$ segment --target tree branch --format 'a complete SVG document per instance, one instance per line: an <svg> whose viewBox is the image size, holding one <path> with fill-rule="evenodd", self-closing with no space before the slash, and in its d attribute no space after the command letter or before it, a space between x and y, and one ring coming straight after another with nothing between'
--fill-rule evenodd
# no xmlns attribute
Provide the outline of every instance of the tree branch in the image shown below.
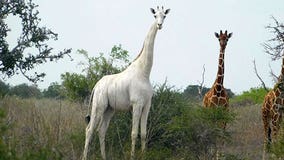
<svg viewBox="0 0 284 160"><path fill-rule="evenodd" d="M264 28L268 29L273 35L274 33L274 37L270 39L266 42L262 44L264 48L265 52L266 53L272 56L272 59L273 61L278 59L282 57L283 56L284 48L284 25L278 21L277 21L275 17L272 16L271 18L272 18L275 24L276 25L269 25Z"/></svg>
<svg viewBox="0 0 284 160"><path fill-rule="evenodd" d="M204 87L204 83L205 71L205 63L203 66L202 78L201 83L199 80L198 83L199 83L198 90L199 97L201 100L203 96L202 93Z"/></svg>
<svg viewBox="0 0 284 160"><path fill-rule="evenodd" d="M260 76L259 75L257 71L255 60L253 60L254 70L255 73L259 80L260 80L263 87L266 91L269 91L266 86L264 82Z"/></svg>
<svg viewBox="0 0 284 160"><path fill-rule="evenodd" d="M270 64L269 63L270 72L270 76L271 76L273 81L275 82L273 83L277 83L278 81L278 76L274 73Z"/></svg>

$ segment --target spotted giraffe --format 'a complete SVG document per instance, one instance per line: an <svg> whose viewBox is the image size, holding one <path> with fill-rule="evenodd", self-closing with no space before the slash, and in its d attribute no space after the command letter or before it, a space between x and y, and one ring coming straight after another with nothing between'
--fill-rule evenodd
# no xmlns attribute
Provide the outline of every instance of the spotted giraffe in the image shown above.
<svg viewBox="0 0 284 160"><path fill-rule="evenodd" d="M220 52L219 59L217 76L215 81L212 87L205 95L203 99L203 103L204 107L213 107L222 106L226 108L228 108L229 105L228 96L225 89L223 85L224 77L224 58L225 50L227 43L229 39L232 35L232 33L227 34L227 29L223 34L221 29L220 34L219 34L215 32L215 36L218 38L220 45Z"/></svg>
<svg viewBox="0 0 284 160"><path fill-rule="evenodd" d="M263 105L262 108L262 116L264 128L264 140L265 144L269 144L272 140L272 135L274 139L275 138L280 127L282 116L284 109L284 56L282 59L282 66L281 73L278 79L278 81L275 85L273 89L267 93L264 99Z"/></svg>

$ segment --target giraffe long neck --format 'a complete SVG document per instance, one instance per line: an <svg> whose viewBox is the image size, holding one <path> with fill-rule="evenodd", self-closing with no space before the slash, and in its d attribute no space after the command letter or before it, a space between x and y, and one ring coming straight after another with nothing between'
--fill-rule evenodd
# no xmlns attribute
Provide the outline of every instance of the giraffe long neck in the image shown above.
<svg viewBox="0 0 284 160"><path fill-rule="evenodd" d="M214 84L219 85L217 86L221 86L217 88L221 88L222 85L223 87L224 73L224 58L225 48L221 47L219 57L218 70L216 79Z"/></svg>
<svg viewBox="0 0 284 160"><path fill-rule="evenodd" d="M135 58L134 63L138 64L138 66L137 66L139 70L144 75L148 77L150 76L151 69L153 64L153 57L154 43L156 35L158 29L156 25L156 23L153 23L144 41L143 47L140 53L136 59Z"/></svg>

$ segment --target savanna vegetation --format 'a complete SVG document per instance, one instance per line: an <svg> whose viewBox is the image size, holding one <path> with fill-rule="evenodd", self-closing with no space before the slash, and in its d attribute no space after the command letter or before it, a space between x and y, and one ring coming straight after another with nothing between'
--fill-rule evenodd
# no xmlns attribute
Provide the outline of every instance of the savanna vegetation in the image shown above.
<svg viewBox="0 0 284 160"><path fill-rule="evenodd" d="M77 53L85 57L85 61L80 63L84 68L81 73L65 73L61 75L62 82L52 82L47 89L41 90L35 85L20 84L16 86L11 86L4 81L0 81L0 160L76 160L81 158L83 150L85 137L85 115L89 113L88 101L91 90L98 80L105 75L121 72L130 63L128 53L121 45L115 45L108 54L101 53L96 57L90 57L86 50L78 50ZM210 160L218 153L219 159L230 160L253 160L262 158L263 144L263 129L261 117L261 107L263 99L267 91L266 87L253 88L238 95L227 89L230 96L230 108L228 113L221 108L205 109L201 107L201 98L209 88L204 87L203 92L198 93L199 85L190 85L183 91L171 86L166 81L162 84L154 84L154 94L148 120L147 151L142 155L138 141L136 159L159 160L167 159L172 160ZM0 70L5 80L14 75L20 73L32 82L37 82L44 77L45 73L27 74L38 65L46 62L60 59L72 52L69 48L56 54L51 54L52 48L47 45L47 40L57 40L57 34L46 28L38 26L40 20L36 6L32 1L0 1L0 35ZM131 111L127 112L117 112L112 119L106 138L107 158L112 160L129 159L131 142ZM16 46L10 47L6 40L7 34L10 30L4 20L8 15L17 15L22 21L23 32ZM274 59L281 57L284 39L283 25L274 19L277 26L268 26L277 36L268 42L281 42L274 48L268 43L263 44L267 53L272 54ZM272 144L270 151L270 159L284 159L284 128L282 127L277 141ZM98 137L95 137L91 150L93 159L101 159L99 147ZM35 54L24 54L32 48L36 50ZM223 130L223 123L227 123L227 128Z"/></svg>
<svg viewBox="0 0 284 160"><path fill-rule="evenodd" d="M1 139L0 148L2 159L80 159L83 151L86 124L84 118L88 111L88 96L95 82L101 78L106 72L117 73L129 64L127 51L119 45L113 47L109 55L101 54L97 57L89 57L86 51L80 50L77 54L82 54L87 62L80 62L85 66L81 74L73 73L62 73L62 83L53 82L47 89L42 91L35 86L24 84L13 86L1 82ZM155 159L212 159L218 149L220 159L258 159L262 158L263 140L263 133L261 115L261 104L266 91L262 88L253 88L239 95L235 95L231 91L230 112L224 112L222 108L212 109L205 109L201 107L201 100L197 92L198 85L189 85L184 91L178 90L173 86L169 86L166 81L162 84L155 84L151 110L149 114L147 144L147 151L142 155L137 144L137 159L145 158L150 160ZM107 133L107 159L128 159L130 155L131 137L131 111L127 112L117 112L113 118ZM96 137L91 149L93 159L101 159L98 138ZM282 156L282 144L276 143L273 155ZM227 122L227 129L223 130L221 124Z"/></svg>
<svg viewBox="0 0 284 160"><path fill-rule="evenodd" d="M183 91L176 90L174 86L170 86L166 83L155 85L155 92L151 110L149 116L147 144L148 148L143 157L147 159L211 159L214 154L213 149L219 149L221 159L261 159L263 146L263 132L261 116L261 102L256 103L252 101L247 102L250 97L255 94L254 90L262 90L262 88L256 88L231 98L231 106L229 114L221 109L203 109L198 101L193 102L188 100ZM19 95L7 95L1 98L1 118L0 125L1 141L0 145L1 159L80 159L83 150L86 124L84 118L88 111L88 107L81 102L77 101L73 101L55 94L55 97L22 97ZM106 143L107 145L107 155L109 159L128 159L130 155L131 137L131 112L117 112L111 122L107 135ZM92 155L96 159L100 159L100 155L98 138L96 137L91 149ZM275 155L283 156L283 141L279 141L275 146ZM219 124L225 121L227 122L227 128L225 132ZM137 145L137 157L139 160L142 156ZM258 97L264 97L263 92L258 92Z"/></svg>

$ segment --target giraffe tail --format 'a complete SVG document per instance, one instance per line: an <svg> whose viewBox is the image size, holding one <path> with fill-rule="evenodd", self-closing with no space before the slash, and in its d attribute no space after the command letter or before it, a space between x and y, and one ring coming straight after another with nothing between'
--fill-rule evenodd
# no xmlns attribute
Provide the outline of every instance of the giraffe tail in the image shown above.
<svg viewBox="0 0 284 160"><path fill-rule="evenodd" d="M90 113L90 112L92 108L91 104L92 106L92 102L95 89L95 87L94 87L91 93L89 101L88 109L88 113L85 117L85 121L88 125L89 123L91 118Z"/></svg>

